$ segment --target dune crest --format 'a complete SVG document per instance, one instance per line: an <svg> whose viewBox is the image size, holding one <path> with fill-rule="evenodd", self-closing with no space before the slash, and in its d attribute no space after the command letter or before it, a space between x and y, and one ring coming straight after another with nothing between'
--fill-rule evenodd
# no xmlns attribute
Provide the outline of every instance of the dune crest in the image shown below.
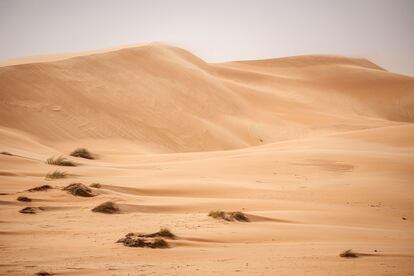
<svg viewBox="0 0 414 276"><path fill-rule="evenodd" d="M0 68L0 126L25 132L41 141L59 142L70 139L126 140L136 145L144 152L180 152L234 149L308 136L318 132L324 132L333 125L339 125L346 130L362 128L366 122L386 124L387 120L411 123L414 119L414 104L412 94L414 87L414 79L384 71L366 60L327 56L301 56L263 61L248 61L219 64L208 64L183 49L157 43L50 62L17 65Z"/></svg>

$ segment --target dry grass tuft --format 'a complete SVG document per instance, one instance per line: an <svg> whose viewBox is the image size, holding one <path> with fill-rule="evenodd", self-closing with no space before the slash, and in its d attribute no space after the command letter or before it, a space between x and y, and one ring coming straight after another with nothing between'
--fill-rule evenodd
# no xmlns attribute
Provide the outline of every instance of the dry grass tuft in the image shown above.
<svg viewBox="0 0 414 276"><path fill-rule="evenodd" d="M67 177L67 173L62 171L56 170L54 172L46 174L45 178L48 179L58 179L65 178Z"/></svg>
<svg viewBox="0 0 414 276"><path fill-rule="evenodd" d="M214 210L216 211L210 211L209 216L214 218L217 219L224 219L226 214L224 211L218 210Z"/></svg>
<svg viewBox="0 0 414 276"><path fill-rule="evenodd" d="M60 166L77 166L77 163L76 163L65 158L65 157L60 156L56 158L52 157L51 157L46 160L46 164Z"/></svg>

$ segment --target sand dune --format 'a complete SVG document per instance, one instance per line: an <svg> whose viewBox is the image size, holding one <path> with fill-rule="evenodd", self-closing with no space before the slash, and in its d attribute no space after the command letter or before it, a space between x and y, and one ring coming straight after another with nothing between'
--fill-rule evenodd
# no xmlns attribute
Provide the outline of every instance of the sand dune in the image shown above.
<svg viewBox="0 0 414 276"><path fill-rule="evenodd" d="M414 158L414 78L388 72L368 60L335 56L299 56L266 60L240 61L210 64L182 49L156 43L147 45L57 57L30 59L31 62L0 67L0 151L11 154L0 154L0 216L1 274L13 275L32 274L41 270L69 275L152 275L234 275L356 275L406 275L414 272L414 200L413 196ZM170 228L179 238L171 241L169 249L128 248L114 242L131 232L153 233L163 226ZM252 218L250 222L229 222L212 219L208 214L210 210L242 211ZM61 189L74 182L86 184L100 183L100 188L91 188L95 196L86 198L70 194ZM45 165L47 157L63 155L80 165L73 167ZM91 209L106 201L115 202L121 211L115 214L94 213ZM87 147L97 158L92 160L67 156L77 147ZM45 180L45 175L56 170L67 172L66 179ZM348 249L361 253L360 258L352 259L339 258L339 253ZM52 186L49 191L31 192L26 190L44 184ZM27 206L34 207L37 214L22 214L18 211ZM16 201L19 196L30 197L31 202Z"/></svg>

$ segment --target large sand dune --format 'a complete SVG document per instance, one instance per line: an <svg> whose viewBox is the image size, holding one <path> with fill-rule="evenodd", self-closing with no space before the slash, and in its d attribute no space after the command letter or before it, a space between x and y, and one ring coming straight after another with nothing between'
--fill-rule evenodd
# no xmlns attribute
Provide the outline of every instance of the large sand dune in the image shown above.
<svg viewBox="0 0 414 276"><path fill-rule="evenodd" d="M332 56L300 56L267 60L231 62L211 65L182 49L160 44L150 44L101 52L31 60L25 63L0 67L0 151L13 154L0 154L0 273L7 275L32 274L41 270L68 275L282 275L401 275L414 273L414 78L391 73L367 60ZM172 247L168 249L129 248L114 242L130 232L154 232L162 226L170 228L179 238L170 242ZM86 147L96 155L96 160L68 158L82 164L75 167L60 167L44 164L48 157L68 154L77 147ZM100 183L101 187L92 189L98 196L87 198L77 197L59 189L73 182ZM207 216L210 210L245 211L251 222L223 222ZM121 214L103 214L91 212L92 208L105 201L117 202ZM56 169L65 170L70 175L65 179L45 180L45 174ZM348 248L366 255L353 259L340 258L338 254ZM45 184L56 187L47 191L29 193L24 190ZM18 213L25 206L42 207L36 215ZM17 196L28 196L34 200L28 203L16 201Z"/></svg>

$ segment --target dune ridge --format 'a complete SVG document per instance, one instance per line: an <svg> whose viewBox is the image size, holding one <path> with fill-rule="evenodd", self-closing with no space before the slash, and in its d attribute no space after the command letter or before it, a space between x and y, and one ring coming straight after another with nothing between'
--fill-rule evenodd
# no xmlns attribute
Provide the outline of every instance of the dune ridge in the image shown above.
<svg viewBox="0 0 414 276"><path fill-rule="evenodd" d="M179 152L221 150L240 148L261 144L263 139L267 143L311 135L334 124L350 130L360 127L361 122L387 120L402 122L412 122L414 118L414 104L411 95L413 84L412 78L396 75L382 70L366 60L327 56L307 56L261 61L232 62L223 64L208 64L184 50L160 44L152 44L143 46L72 58L60 61L18 65L0 68L1 102L1 126L18 129L45 141L57 142L70 139L118 139L131 141L152 152Z"/></svg>
<svg viewBox="0 0 414 276"><path fill-rule="evenodd" d="M338 274L346 275L408 275L414 271L414 201L413 195L414 162L414 78L389 72L365 59L318 55L210 64L183 49L158 43L40 59L34 62L0 66L0 274L14 275L31 274L41 271L66 274L89 275L155 274L160 275L304 275ZM131 233L152 233L166 226L179 238L169 241L169 249L128 248L114 242ZM249 222L213 220L208 214L215 210L229 212L241 211L249 218ZM112 202L120 209L110 214L91 212L93 208L105 202ZM95 196L83 197L68 193L64 187L76 183ZM47 164L46 159L61 155L77 165L66 167ZM95 159L68 156L76 148L87 148ZM358 258L344 259L338 255L349 248L358 253ZM47 179L46 175L57 170L65 172L64 178ZM52 186L49 190L33 192L27 190L46 184ZM34 214L18 213L26 206L35 210ZM28 196L29 202L16 200Z"/></svg>

